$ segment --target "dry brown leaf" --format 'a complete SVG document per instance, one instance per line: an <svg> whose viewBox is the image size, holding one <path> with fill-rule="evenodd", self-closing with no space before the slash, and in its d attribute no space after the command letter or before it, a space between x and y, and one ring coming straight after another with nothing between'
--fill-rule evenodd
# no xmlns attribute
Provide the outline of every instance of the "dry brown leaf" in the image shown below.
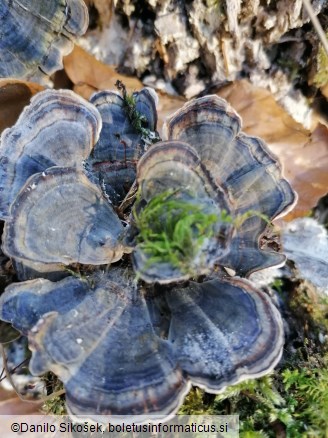
<svg viewBox="0 0 328 438"><path fill-rule="evenodd" d="M161 135L162 127L166 117L172 114L183 106L187 99L181 97L169 95L161 91L157 91L159 98L157 109L158 113L158 129Z"/></svg>
<svg viewBox="0 0 328 438"><path fill-rule="evenodd" d="M98 90L98 89L86 84L78 84L73 87L74 92L78 94L87 100L89 100L92 94L100 90Z"/></svg>
<svg viewBox="0 0 328 438"><path fill-rule="evenodd" d="M88 53L79 46L75 46L73 51L69 55L64 58L64 67L68 76L75 86L73 90L88 100L92 93L98 90L115 89L115 84L117 80L121 80L130 92L140 90L143 85L138 79L122 75L116 72L115 68L99 61L92 55Z"/></svg>
<svg viewBox="0 0 328 438"><path fill-rule="evenodd" d="M137 79L130 76L124 76L116 72L114 66L109 66L101 62L78 46L76 46L71 54L64 58L64 68L69 78L73 83L75 92L86 99L89 99L92 94L98 90L115 89L115 84L118 79L122 81L130 92L140 90L144 85ZM160 131L166 117L182 107L186 100L183 97L171 96L158 90L159 97L158 110L158 128Z"/></svg>
<svg viewBox="0 0 328 438"><path fill-rule="evenodd" d="M113 0L93 0L93 3L95 7L98 11L101 23L104 26L108 26L110 23L112 15L113 4Z"/></svg>
<svg viewBox="0 0 328 438"><path fill-rule="evenodd" d="M217 94L224 98L233 106L243 119L243 129L246 133L263 138L271 149L279 158L283 166L284 174L298 194L299 198L294 210L287 216L288 220L306 215L328 191L328 128L320 123L312 133L294 120L283 108L279 106L270 92L261 88L257 88L244 80L235 82L221 89Z"/></svg>
<svg viewBox="0 0 328 438"><path fill-rule="evenodd" d="M31 97L38 92L44 89L41 85L34 83L12 79L0 79L0 133L6 128L14 125L24 107L29 104Z"/></svg>
<svg viewBox="0 0 328 438"><path fill-rule="evenodd" d="M4 389L0 387L0 400L1 402L15 397L15 395L16 395L14 391L9 391ZM1 376L1 371L0 374Z"/></svg>
<svg viewBox="0 0 328 438"><path fill-rule="evenodd" d="M6 392L0 391L0 415L23 415L27 414L29 415L36 414L34 415L40 414L40 409L43 403L42 402L38 403L32 402L34 403L23 401L16 396L11 398L7 398ZM8 394L12 395L13 393L9 392Z"/></svg>

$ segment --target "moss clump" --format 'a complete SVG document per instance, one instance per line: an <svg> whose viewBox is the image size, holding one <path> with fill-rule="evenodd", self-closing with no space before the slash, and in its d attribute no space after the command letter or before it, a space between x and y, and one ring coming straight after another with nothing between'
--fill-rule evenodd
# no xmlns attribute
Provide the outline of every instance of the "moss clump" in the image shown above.
<svg viewBox="0 0 328 438"><path fill-rule="evenodd" d="M264 378L256 381L242 383L236 406L241 415L241 430L246 432L265 430L267 437L275 437L279 429L285 433L287 437L320 437L324 438L328 436L328 370L307 368L299 369L285 366L281 373L276 373L272 379ZM328 366L328 358L325 358L325 366Z"/></svg>
<svg viewBox="0 0 328 438"><path fill-rule="evenodd" d="M160 262L168 263L186 273L193 269L193 262L199 253L206 240L212 238L215 233L215 225L219 222L233 225L237 230L248 219L256 216L271 226L270 218L259 212L250 210L233 218L223 209L219 214L204 212L204 205L181 199L178 190L168 190L151 199L149 203L139 211L137 204L133 211L135 222L139 232L137 239L138 247L149 256L149 265ZM192 195L187 194L192 200Z"/></svg>
<svg viewBox="0 0 328 438"><path fill-rule="evenodd" d="M49 414L58 415L67 415L67 412L65 402L65 396L66 395L62 394L63 390L63 383L51 372L47 372L42 378L45 382L46 385L47 395L46 399L42 407L42 411L47 415ZM61 395L55 395L59 393Z"/></svg>
<svg viewBox="0 0 328 438"><path fill-rule="evenodd" d="M213 401L215 397L213 394L208 394L199 388L193 387L186 397L185 396L184 402L178 412L178 415L208 415L219 414L214 409Z"/></svg>
<svg viewBox="0 0 328 438"><path fill-rule="evenodd" d="M186 398L184 404L180 409L179 413L189 415L195 414L212 415L239 415L240 421L240 438L255 438L285 436L289 438L307 437L312 438L326 438L328 434L328 369L298 369L287 366L280 372L255 380L249 380L228 388L221 394L217 395L210 404L206 403L207 394L198 389L194 389ZM328 366L328 358L326 358L326 366Z"/></svg>
<svg viewBox="0 0 328 438"><path fill-rule="evenodd" d="M133 211L134 217L139 233L137 237L137 241L139 249L149 256L149 265L159 262L168 263L184 272L188 272L195 258L207 239L213 237L215 229L215 225L219 219L223 222L231 220L224 210L220 218L215 213L204 213L204 206L176 197L178 191L168 190L152 198L147 205L138 212L135 207Z"/></svg>

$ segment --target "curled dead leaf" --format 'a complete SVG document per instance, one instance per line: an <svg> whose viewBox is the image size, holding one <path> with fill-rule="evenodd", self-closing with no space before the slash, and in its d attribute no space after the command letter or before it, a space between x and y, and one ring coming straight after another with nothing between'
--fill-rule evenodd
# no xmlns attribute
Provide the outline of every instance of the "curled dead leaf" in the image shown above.
<svg viewBox="0 0 328 438"><path fill-rule="evenodd" d="M100 21L103 26L108 26L111 20L113 7L113 0L87 0L86 3L94 6L95 7L99 14Z"/></svg>
<svg viewBox="0 0 328 438"><path fill-rule="evenodd" d="M136 78L122 75L116 72L115 68L99 61L92 55L88 53L79 46L75 46L72 52L64 58L64 67L68 76L74 85L74 90L83 97L87 99L95 92L99 90L108 90L115 89L115 84L117 80L121 80L129 91L136 91L142 89L142 83Z"/></svg>
<svg viewBox="0 0 328 438"><path fill-rule="evenodd" d="M169 95L161 91L156 90L157 94L159 95L159 99L157 108L158 116L158 128L160 132L166 119L166 118L174 113L184 105L186 101L186 99L182 97Z"/></svg>
<svg viewBox="0 0 328 438"><path fill-rule="evenodd" d="M31 97L35 94L44 89L44 87L38 84L21 80L11 79L0 79L0 134L6 128L14 125L24 107L29 104Z"/></svg>

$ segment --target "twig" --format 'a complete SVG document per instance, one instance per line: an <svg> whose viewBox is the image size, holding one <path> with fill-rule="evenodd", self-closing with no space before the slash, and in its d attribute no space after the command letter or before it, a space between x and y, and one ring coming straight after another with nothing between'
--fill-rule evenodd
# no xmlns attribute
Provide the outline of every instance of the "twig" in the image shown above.
<svg viewBox="0 0 328 438"><path fill-rule="evenodd" d="M41 397L41 399L36 400L32 400L28 398L23 397L18 390L11 376L11 372L8 367L6 355L3 344L1 342L0 344L0 350L3 360L3 366L7 377L15 392L20 399L25 402L33 403L37 403L44 402L56 396L59 396L65 393L64 389L60 390L45 397Z"/></svg>
<svg viewBox="0 0 328 438"><path fill-rule="evenodd" d="M315 29L324 48L328 56L328 41L324 31L319 21L309 0L303 0L304 7L305 7Z"/></svg>
<svg viewBox="0 0 328 438"><path fill-rule="evenodd" d="M135 180L129 190L125 197L121 203L118 208L118 211L122 213L126 210L129 205L131 205L134 200L136 196L137 189L137 185L136 180Z"/></svg>
<svg viewBox="0 0 328 438"><path fill-rule="evenodd" d="M28 362L28 359L23 360L20 364L16 366L11 370L11 374L15 373L15 371L27 362ZM3 369L0 375L0 382L6 378L6 374L4 377L3 374L5 373L5 369Z"/></svg>

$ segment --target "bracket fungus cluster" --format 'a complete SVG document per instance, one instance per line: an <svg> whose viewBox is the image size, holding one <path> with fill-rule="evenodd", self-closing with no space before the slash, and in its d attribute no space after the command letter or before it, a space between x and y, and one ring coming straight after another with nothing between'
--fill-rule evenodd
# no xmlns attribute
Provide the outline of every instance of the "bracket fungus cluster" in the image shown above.
<svg viewBox="0 0 328 438"><path fill-rule="evenodd" d="M192 384L215 394L228 385L269 372L279 362L283 345L283 332L280 314L268 297L243 278L257 270L283 263L284 256L261 246L269 221L287 211L295 201L295 194L282 175L279 163L261 140L242 134L240 118L226 102L214 95L192 100L169 118L164 129L165 141L158 141L155 93L148 89L143 89L128 99L113 92L98 92L88 102L69 91L44 91L36 95L14 126L2 132L0 149L1 218L5 221L2 248L15 264L20 281L9 286L0 298L0 318L10 322L28 338L32 356L30 368L35 375L51 369L64 382L68 412L88 418L101 414L122 415L138 421L168 417L177 411ZM239 277L229 277L223 268L233 269ZM77 275L70 275L78 266Z"/></svg>

